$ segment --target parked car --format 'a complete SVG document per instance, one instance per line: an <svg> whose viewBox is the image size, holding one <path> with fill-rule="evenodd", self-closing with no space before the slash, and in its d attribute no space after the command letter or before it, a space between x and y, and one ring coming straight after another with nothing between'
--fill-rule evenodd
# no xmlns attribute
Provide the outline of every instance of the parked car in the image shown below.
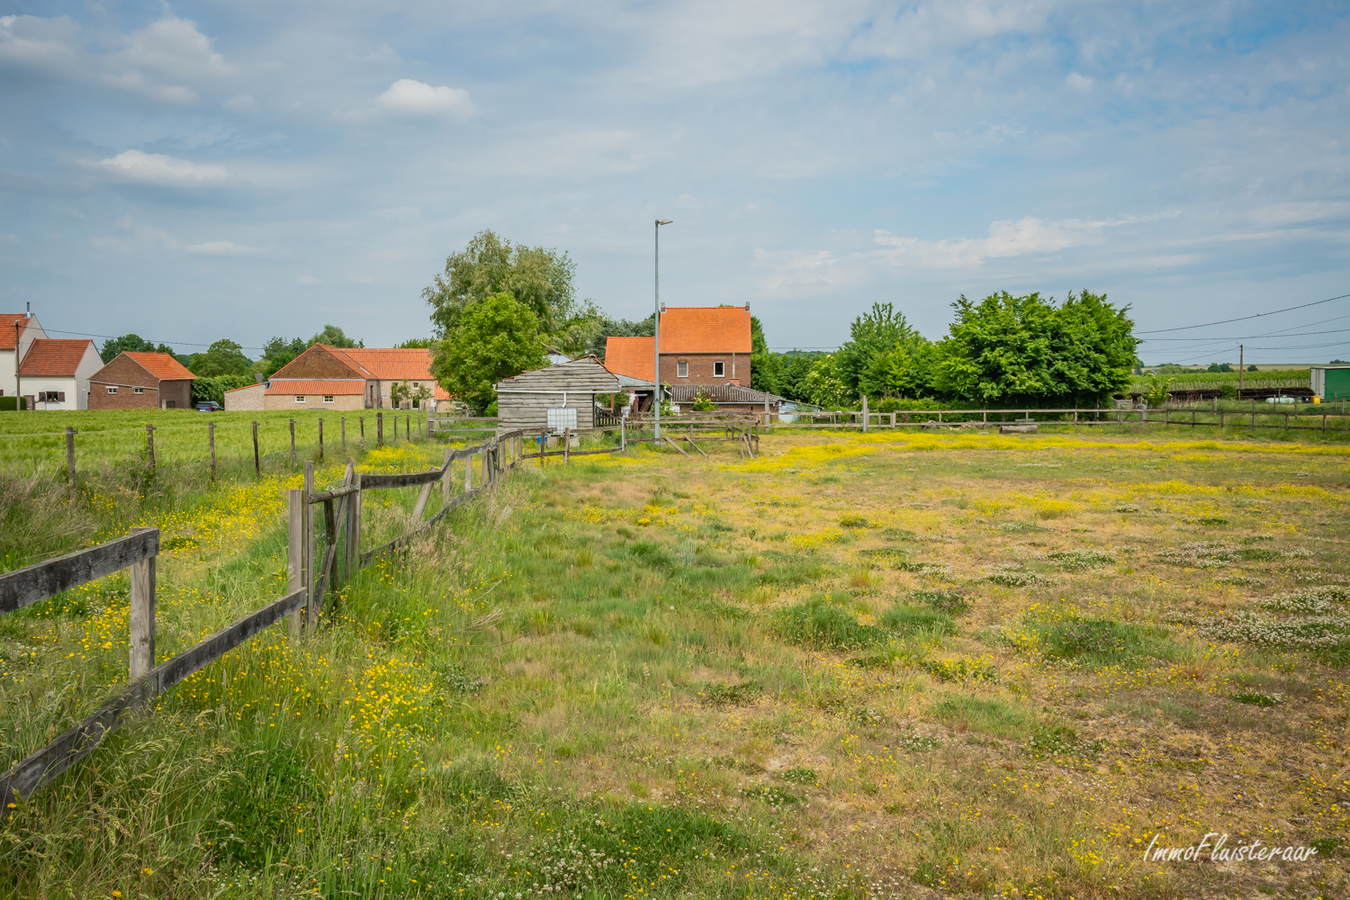
<svg viewBox="0 0 1350 900"><path fill-rule="evenodd" d="M219 411L223 409L222 405L215 401L211 401L201 401L196 404L195 409L200 412L210 412Z"/></svg>

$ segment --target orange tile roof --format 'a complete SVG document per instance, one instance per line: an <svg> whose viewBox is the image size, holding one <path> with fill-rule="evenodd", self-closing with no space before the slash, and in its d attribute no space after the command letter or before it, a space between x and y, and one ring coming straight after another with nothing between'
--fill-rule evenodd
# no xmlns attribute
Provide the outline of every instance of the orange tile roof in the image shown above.
<svg viewBox="0 0 1350 900"><path fill-rule="evenodd" d="M19 367L19 375L25 377L73 377L88 348L94 346L90 339L38 339L31 344Z"/></svg>
<svg viewBox="0 0 1350 900"><path fill-rule="evenodd" d="M626 376L648 382L653 381L654 365L654 337L632 337L610 336L607 340L604 366L613 374Z"/></svg>
<svg viewBox="0 0 1350 900"><path fill-rule="evenodd" d="M13 351L16 347L18 338L26 327L27 317L23 314L0 314L0 350L6 350ZM15 324L21 320L25 322L24 326L16 330Z"/></svg>
<svg viewBox="0 0 1350 900"><path fill-rule="evenodd" d="M365 382L361 380L272 379L265 393L269 396L292 395L363 395L365 391Z"/></svg>
<svg viewBox="0 0 1350 900"><path fill-rule="evenodd" d="M391 348L336 348L322 345L340 359L347 361L357 369L370 373L369 377L385 380L434 380L431 373L432 353L428 348L395 349Z"/></svg>
<svg viewBox="0 0 1350 900"><path fill-rule="evenodd" d="M751 311L742 305L721 307L669 307L661 316L660 338L662 354L751 353Z"/></svg>
<svg viewBox="0 0 1350 900"><path fill-rule="evenodd" d="M143 352L123 351L125 355L146 369L152 376L161 381L170 380L194 380L196 376L169 354L153 352Z"/></svg>

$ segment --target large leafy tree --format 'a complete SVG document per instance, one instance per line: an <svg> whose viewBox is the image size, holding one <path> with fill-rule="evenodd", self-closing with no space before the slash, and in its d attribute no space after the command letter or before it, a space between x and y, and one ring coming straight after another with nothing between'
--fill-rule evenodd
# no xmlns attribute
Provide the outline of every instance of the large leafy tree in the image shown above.
<svg viewBox="0 0 1350 900"><path fill-rule="evenodd" d="M227 339L222 339L211 344L205 352L193 355L188 367L196 376L211 377L225 375L245 375L249 373L252 363L243 353L241 345Z"/></svg>
<svg viewBox="0 0 1350 900"><path fill-rule="evenodd" d="M597 314L589 304L578 305L574 285L575 265L568 255L551 249L514 245L488 229L475 235L464 250L447 257L444 273L435 276L434 283L423 291L423 297L432 308L431 318L442 338L455 330L468 309L489 297L508 293L535 316L540 331L547 335L564 330L577 318Z"/></svg>
<svg viewBox="0 0 1350 900"><path fill-rule="evenodd" d="M1078 295L1071 294L1060 307L1038 293L1018 297L1002 291L975 303L962 296L953 306L957 314L946 339L940 342L933 379L941 391L954 399L989 405L1076 405L1102 401L1129 383L1138 341L1134 337L1127 307L1118 309L1107 302L1105 296L1084 291Z"/></svg>
<svg viewBox="0 0 1350 900"><path fill-rule="evenodd" d="M173 354L173 349L166 344L156 344L133 333L130 333L119 337L106 340L99 351L104 363L109 362L123 351L136 352L155 352Z"/></svg>
<svg viewBox="0 0 1350 900"><path fill-rule="evenodd" d="M456 324L434 348L433 373L441 385L481 415L495 402L494 384L502 379L547 365L539 321L532 309L508 292L501 292L486 297L466 307Z"/></svg>
<svg viewBox="0 0 1350 900"><path fill-rule="evenodd" d="M364 342L348 337L341 328L330 324L325 324L324 328L310 339L307 346L311 346L315 344L321 344L341 348L347 348L364 347Z"/></svg>
<svg viewBox="0 0 1350 900"><path fill-rule="evenodd" d="M846 408L852 399L839 364L838 353L821 355L813 363L810 370L802 380L802 386L806 394L807 401L829 410L837 410Z"/></svg>
<svg viewBox="0 0 1350 900"><path fill-rule="evenodd" d="M892 396L916 397L929 392L931 380L931 343L909 325L903 313L896 311L891 303L875 303L870 311L853 321L849 340L837 351L839 373L851 398L865 394L871 397Z"/></svg>

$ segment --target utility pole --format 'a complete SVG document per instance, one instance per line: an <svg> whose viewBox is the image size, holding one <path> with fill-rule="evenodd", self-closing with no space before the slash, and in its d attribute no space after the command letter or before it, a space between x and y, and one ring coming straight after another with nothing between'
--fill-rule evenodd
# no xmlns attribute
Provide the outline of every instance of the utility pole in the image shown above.
<svg viewBox="0 0 1350 900"><path fill-rule="evenodd" d="M661 225L671 224L673 220L655 220L655 308L654 331L654 440L659 441L661 436L660 431L661 386L659 369L660 353L659 339L661 306L659 300L659 229Z"/></svg>
<svg viewBox="0 0 1350 900"><path fill-rule="evenodd" d="M1244 347L1241 343L1239 346L1240 351L1239 374L1239 396L1244 387L1245 370L1244 359Z"/></svg>

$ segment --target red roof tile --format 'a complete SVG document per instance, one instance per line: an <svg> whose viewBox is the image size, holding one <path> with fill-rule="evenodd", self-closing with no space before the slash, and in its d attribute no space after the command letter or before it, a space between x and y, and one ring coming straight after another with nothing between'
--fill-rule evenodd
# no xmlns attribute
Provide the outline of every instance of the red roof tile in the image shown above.
<svg viewBox="0 0 1350 900"><path fill-rule="evenodd" d="M751 310L742 306L719 307L669 307L661 316L661 354L751 353Z"/></svg>
<svg viewBox="0 0 1350 900"><path fill-rule="evenodd" d="M19 375L25 377L74 377L87 349L94 345L90 339L39 339L32 342L19 367Z"/></svg>
<svg viewBox="0 0 1350 900"><path fill-rule="evenodd" d="M604 367L612 373L626 376L648 382L653 381L654 363L654 337L631 337L609 336L607 341Z"/></svg>
<svg viewBox="0 0 1350 900"><path fill-rule="evenodd" d="M13 351L16 347L16 341L26 327L27 317L23 314L0 314L0 350L6 350ZM16 330L15 324L23 320L24 326Z"/></svg>
<svg viewBox="0 0 1350 900"><path fill-rule="evenodd" d="M346 357L353 365L370 373L372 377L384 380L431 380L432 351L427 348L394 349L390 348L328 348L338 358Z"/></svg>
<svg viewBox="0 0 1350 900"><path fill-rule="evenodd" d="M266 391L267 396L294 395L364 395L366 383L362 380L272 379Z"/></svg>
<svg viewBox="0 0 1350 900"><path fill-rule="evenodd" d="M123 351L125 355L143 367L158 380L191 380L197 378L172 356L165 353Z"/></svg>

